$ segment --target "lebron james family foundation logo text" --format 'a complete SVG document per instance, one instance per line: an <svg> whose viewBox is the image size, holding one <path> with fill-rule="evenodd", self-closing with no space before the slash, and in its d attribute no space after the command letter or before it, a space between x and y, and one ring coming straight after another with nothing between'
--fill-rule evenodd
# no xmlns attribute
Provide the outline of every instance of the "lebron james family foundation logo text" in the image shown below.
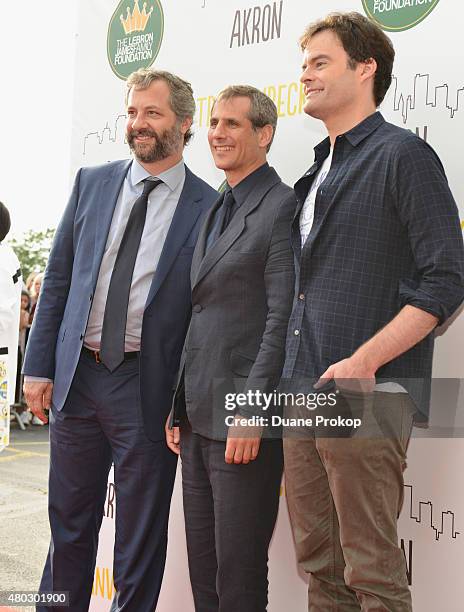
<svg viewBox="0 0 464 612"><path fill-rule="evenodd" d="M390 31L400 31L409 29L415 26L426 18L439 2L439 0L362 0L363 6L367 15L381 27L385 30Z"/></svg>
<svg viewBox="0 0 464 612"><path fill-rule="evenodd" d="M121 79L125 79L134 71L140 68L147 68L152 65L158 54L162 42L164 26L164 19L162 7L159 0L151 0L143 1L142 9L140 9L139 0L122 0L117 6L109 23L107 39L107 52L109 62L114 73Z"/></svg>

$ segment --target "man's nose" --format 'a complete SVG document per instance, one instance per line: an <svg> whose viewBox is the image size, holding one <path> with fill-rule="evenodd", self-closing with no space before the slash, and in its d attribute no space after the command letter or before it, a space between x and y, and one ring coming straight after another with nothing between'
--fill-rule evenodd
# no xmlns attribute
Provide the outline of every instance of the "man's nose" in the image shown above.
<svg viewBox="0 0 464 612"><path fill-rule="evenodd" d="M140 114L137 114L132 120L131 124L133 129L139 129L144 126L146 125L146 121L144 115Z"/></svg>
<svg viewBox="0 0 464 612"><path fill-rule="evenodd" d="M313 76L313 70L309 67L311 66L307 66L303 71L300 77L300 82L304 84L307 81L312 81L314 77Z"/></svg>
<svg viewBox="0 0 464 612"><path fill-rule="evenodd" d="M223 122L219 121L212 129L213 131L213 137L218 138L223 138L225 135Z"/></svg>

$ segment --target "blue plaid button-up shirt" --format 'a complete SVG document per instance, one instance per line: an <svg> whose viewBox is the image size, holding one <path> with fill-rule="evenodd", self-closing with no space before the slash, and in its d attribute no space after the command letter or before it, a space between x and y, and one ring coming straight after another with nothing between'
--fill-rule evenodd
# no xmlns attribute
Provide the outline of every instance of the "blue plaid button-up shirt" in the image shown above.
<svg viewBox="0 0 464 612"><path fill-rule="evenodd" d="M313 227L302 248L299 233L299 215L315 174L331 150L328 138L315 147L315 163L295 185L298 205L292 229L292 240L296 264L296 292L287 335L286 360L283 373L283 386L304 381L308 387L297 391L309 391L314 381L332 364L348 357L392 319L407 303L437 316L441 324L454 312L464 298L464 249L457 207L449 188L441 162L431 147L413 133L386 122L380 113L376 112L354 128L336 139L330 171L317 192ZM408 351L378 370L376 380L400 382L410 394L423 416L428 414L434 337L432 333Z"/></svg>

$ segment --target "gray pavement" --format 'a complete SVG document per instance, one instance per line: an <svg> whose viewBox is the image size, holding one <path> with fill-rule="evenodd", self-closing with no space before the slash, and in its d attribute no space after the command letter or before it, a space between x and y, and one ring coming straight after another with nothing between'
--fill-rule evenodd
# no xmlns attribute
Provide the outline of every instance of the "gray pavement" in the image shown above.
<svg viewBox="0 0 464 612"><path fill-rule="evenodd" d="M47 511L47 488L49 455L48 426L30 426L22 432L17 425L12 423L10 446L0 453L0 590L29 591L37 591L49 541L49 531Z"/></svg>

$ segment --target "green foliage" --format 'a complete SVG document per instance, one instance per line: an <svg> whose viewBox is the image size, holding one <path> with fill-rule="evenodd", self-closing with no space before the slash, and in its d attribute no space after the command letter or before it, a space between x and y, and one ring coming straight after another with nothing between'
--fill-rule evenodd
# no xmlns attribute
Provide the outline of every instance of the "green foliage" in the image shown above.
<svg viewBox="0 0 464 612"><path fill-rule="evenodd" d="M48 228L44 231L39 231L29 230L23 234L22 238L13 238L8 241L15 252L20 262L23 277L24 281L32 271L44 271L47 262L52 241L55 232L55 228Z"/></svg>

